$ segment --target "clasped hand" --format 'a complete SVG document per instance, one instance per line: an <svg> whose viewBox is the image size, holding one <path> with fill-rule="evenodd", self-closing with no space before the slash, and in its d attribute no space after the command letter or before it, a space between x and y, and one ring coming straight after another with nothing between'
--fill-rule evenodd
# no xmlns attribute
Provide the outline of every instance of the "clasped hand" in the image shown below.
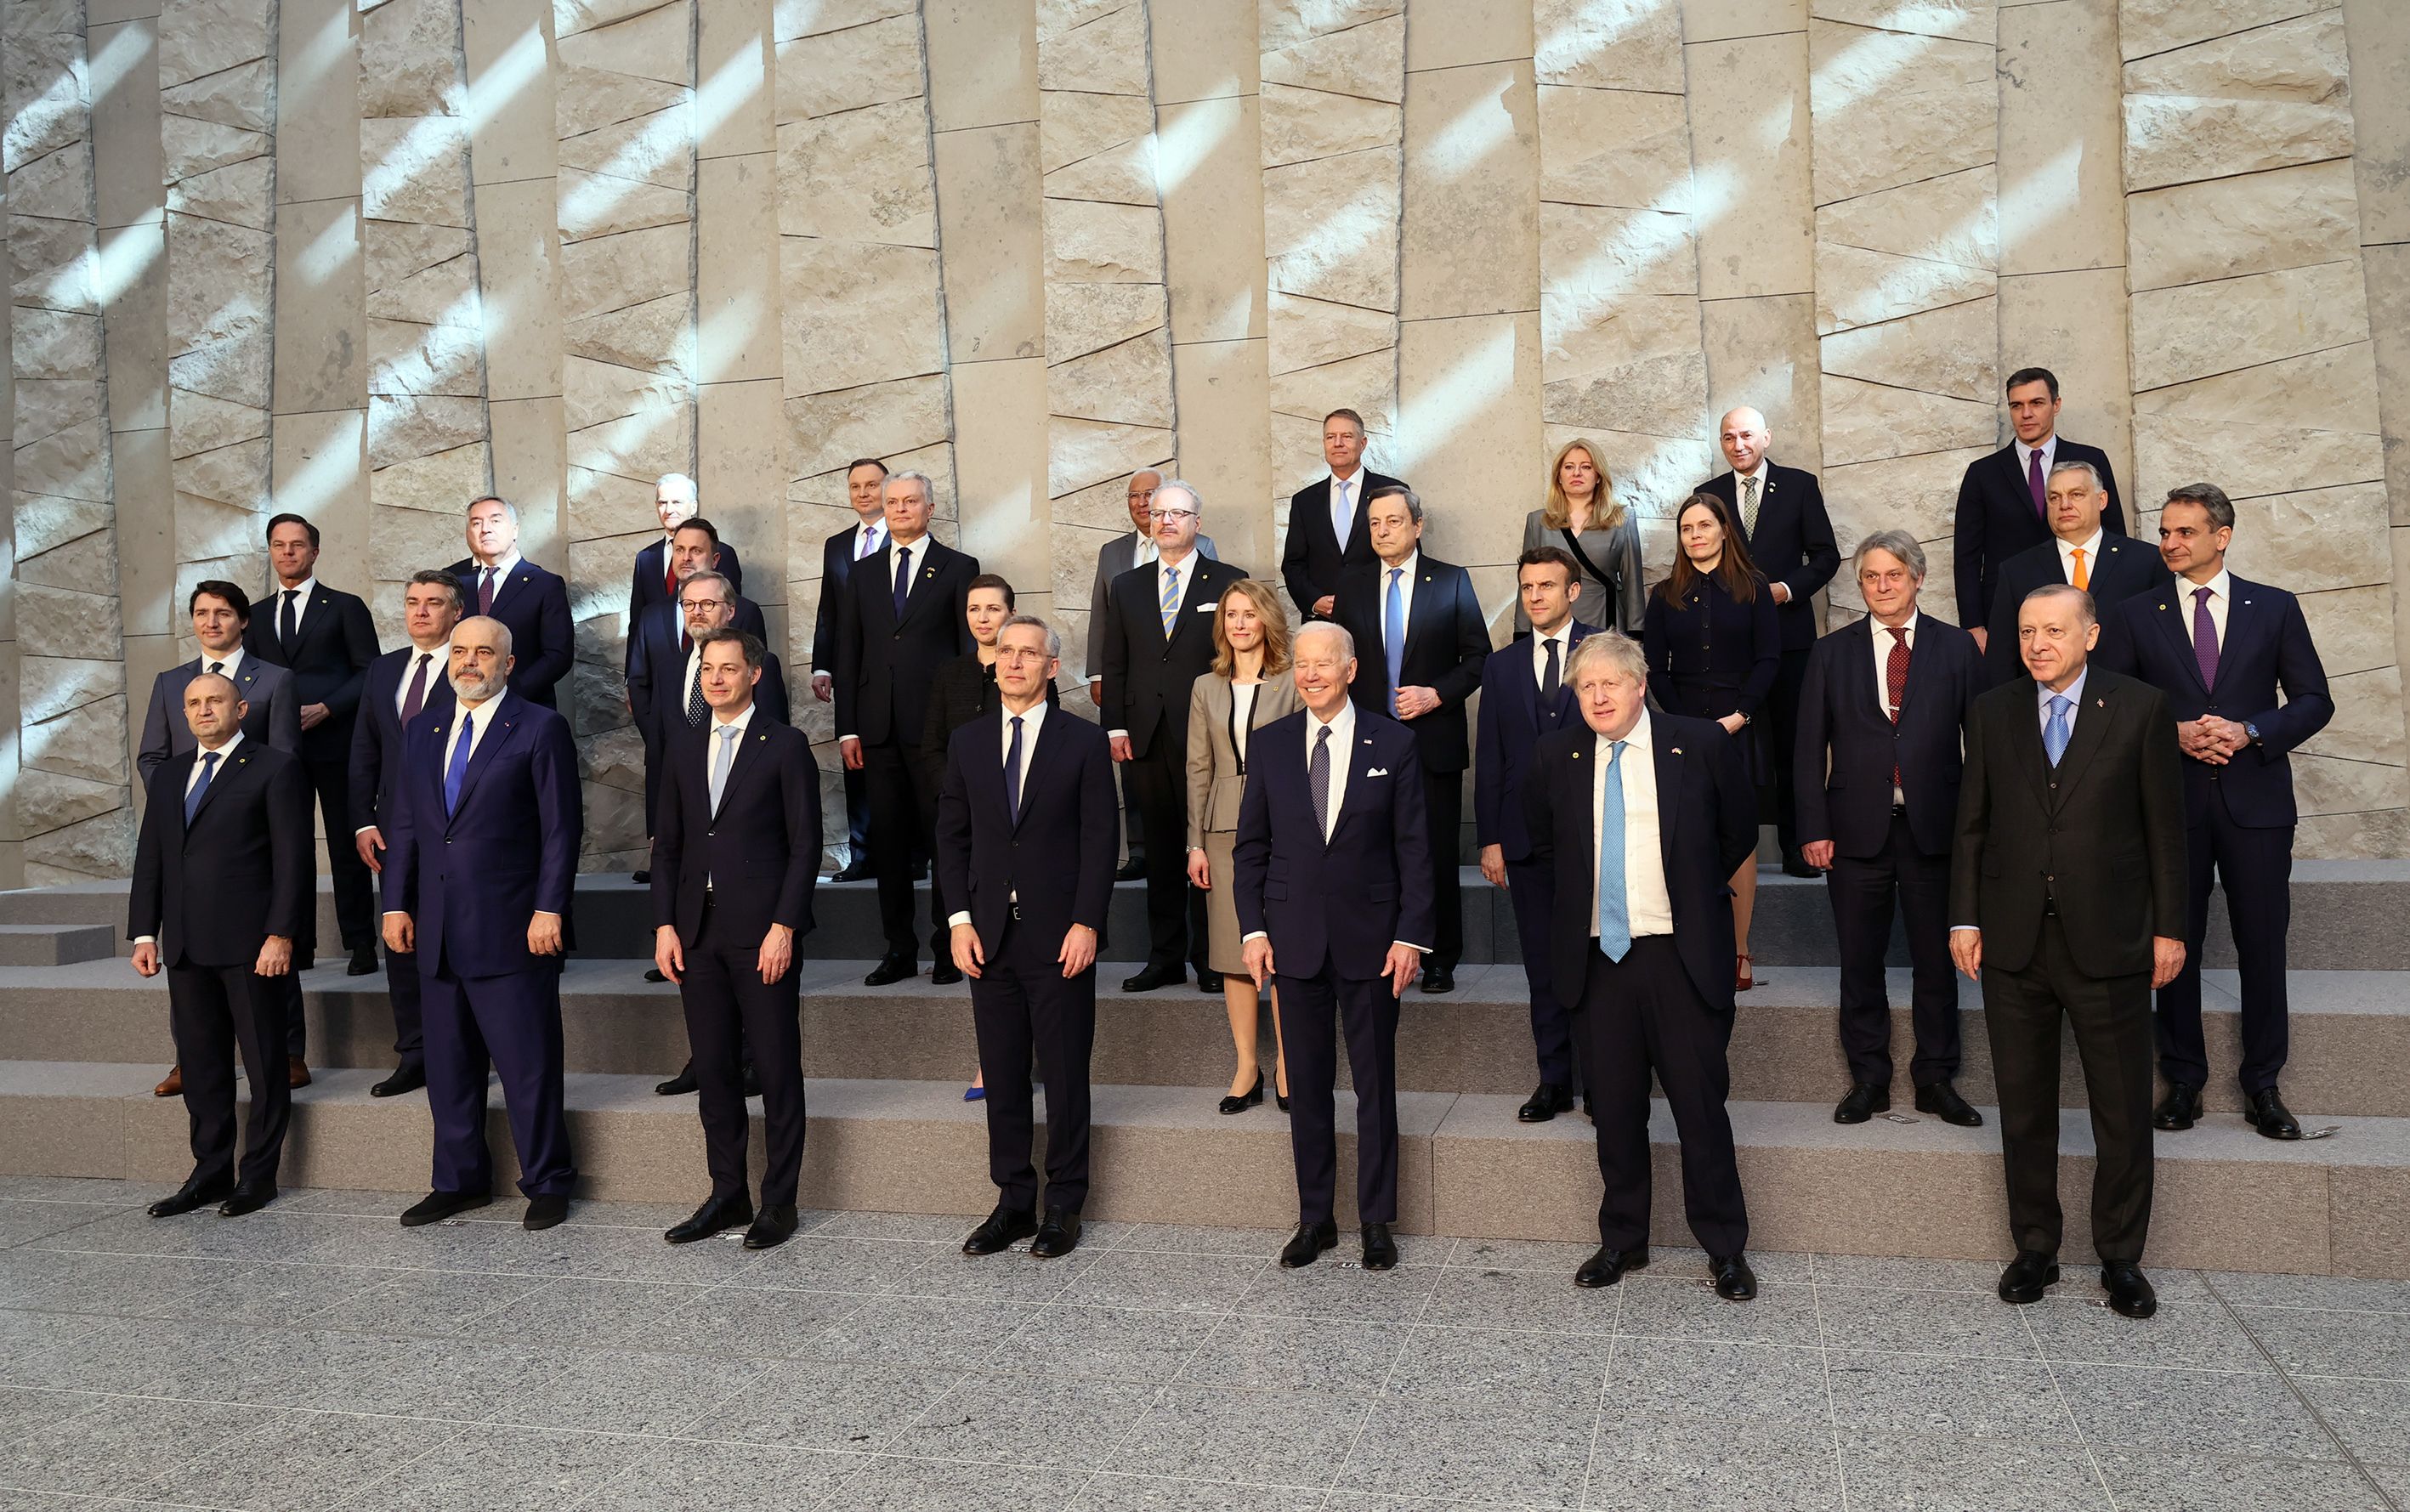
<svg viewBox="0 0 2410 1512"><path fill-rule="evenodd" d="M2248 730L2243 724L2205 714L2199 720L2180 722L2177 727L2181 750L2186 755L2213 765L2229 764L2234 755L2250 743Z"/></svg>

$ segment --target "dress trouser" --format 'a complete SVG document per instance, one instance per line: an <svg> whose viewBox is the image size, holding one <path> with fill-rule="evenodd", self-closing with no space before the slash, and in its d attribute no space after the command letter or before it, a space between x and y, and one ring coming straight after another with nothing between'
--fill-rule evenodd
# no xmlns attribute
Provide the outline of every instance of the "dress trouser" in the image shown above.
<svg viewBox="0 0 2410 1512"><path fill-rule="evenodd" d="M2204 813L2187 830L2189 910L2184 969L2156 998L2160 1070L2170 1083L2199 1088L2207 1082L2208 1067L2202 1029L2200 975L2213 879L2225 892L2240 975L2242 1058L2238 1075L2246 1097L2276 1085L2288 1055L2288 1012L2286 972L2294 827L2249 828L2233 821L2218 784L2213 781Z"/></svg>
<svg viewBox="0 0 2410 1512"><path fill-rule="evenodd" d="M1853 1083L1887 1088L1893 1080L1892 1026L1884 965L1895 906L1903 923L1912 965L1912 1018L1915 1050L1909 1072L1918 1087L1955 1079L1960 1068L1961 1045L1957 987L1948 947L1949 857L1923 854L1905 815L1895 810L1884 846L1872 857L1855 858L1836 854L1826 879L1840 952L1838 1034Z"/></svg>
<svg viewBox="0 0 2410 1512"><path fill-rule="evenodd" d="M849 846L849 863L855 861L867 862L869 854L869 809L864 774L840 763L848 823Z"/></svg>
<svg viewBox="0 0 2410 1512"><path fill-rule="evenodd" d="M1147 962L1150 967L1171 967L1185 961L1201 974L1208 970L1209 937L1205 893L1191 886L1186 878L1184 848L1177 838L1185 834L1186 773L1184 738L1175 738L1168 724L1157 729L1146 753L1121 764L1124 780L1141 815L1150 938Z"/></svg>
<svg viewBox="0 0 2410 1512"><path fill-rule="evenodd" d="M2146 1242L2153 1191L2152 1022L2148 972L2100 979L2084 975L2073 962L2059 919L2053 913L2042 921L2033 957L2023 970L2010 971L1987 962L1982 975L1988 1033L1995 1065L2011 1234L2018 1248L2056 1254L2064 1222L2057 1180L2062 1016L2072 1030L2084 1077L2097 1156L2092 1199L2093 1246L2103 1260L2140 1261Z"/></svg>
<svg viewBox="0 0 2410 1512"><path fill-rule="evenodd" d="M1327 962L1323 971L1308 977L1276 974L1291 1093L1291 1135L1299 1188L1300 1223L1311 1226L1334 1219L1336 1171L1335 1093L1339 1035L1343 1027L1357 1104L1357 1221L1362 1224L1396 1223L1399 1143L1395 1044L1400 1006L1386 978L1346 979Z"/></svg>
<svg viewBox="0 0 2410 1512"><path fill-rule="evenodd" d="M1463 772L1434 772L1426 768L1423 777L1429 842L1434 878L1435 939L1423 966L1428 970L1435 967L1453 970L1463 955L1463 929L1459 856Z"/></svg>
<svg viewBox="0 0 2410 1512"><path fill-rule="evenodd" d="M1643 1248L1648 1243L1651 1213L1650 1083L1652 1069L1672 1112L1679 1140L1687 1215L1692 1233L1711 1256L1736 1256L1747 1247L1748 1221L1726 1102L1730 1084L1726 1054L1734 1016L1715 1010L1697 992L1670 935L1636 938L1622 961L1612 961L1592 946L1575 1020L1593 1098L1597 1158L1603 1184L1599 1235L1604 1247L1625 1250Z"/></svg>
<svg viewBox="0 0 2410 1512"><path fill-rule="evenodd" d="M1782 650L1776 678L1764 707L1770 722L1770 751L1778 836L1786 862L1798 857L1794 775L1794 752L1801 701L1810 653L1808 647Z"/></svg>
<svg viewBox="0 0 2410 1512"><path fill-rule="evenodd" d="M347 953L375 943L378 938L378 917L371 899L371 873L360 859L354 839L354 811L350 801L348 760L350 720L346 720L340 749L347 754L329 759L311 759L304 763L307 779L316 794L323 819L330 880L341 945Z"/></svg>
<svg viewBox="0 0 2410 1512"><path fill-rule="evenodd" d="M494 977L461 978L440 965L421 976L428 1100L434 1127L432 1188L436 1191L483 1193L492 1190L492 1162L486 1136L488 1069L499 1072L521 1170L519 1188L525 1196L566 1195L576 1177L564 1113L560 969L556 964Z"/></svg>
<svg viewBox="0 0 2410 1512"><path fill-rule="evenodd" d="M251 1088L249 1113L244 1125L240 1179L245 1185L274 1186L289 1117L291 1095L283 1056L286 980L257 977L248 967L168 967L171 1033L182 1076L196 1183L214 1185L236 1172L236 1061L238 1054Z"/></svg>
<svg viewBox="0 0 2410 1512"><path fill-rule="evenodd" d="M388 996L392 1009L396 1031L395 1049L403 1067L423 1067L425 1060L422 1001L423 988L417 952L387 952L385 959Z"/></svg>
<svg viewBox="0 0 2410 1512"><path fill-rule="evenodd" d="M917 958L920 944L914 925L913 856L916 844L927 854L935 856L934 829L937 794L905 745L893 739L878 745L865 743L864 774L871 810L869 842L886 950L901 957ZM949 948L945 907L932 867L930 951L941 960Z"/></svg>
<svg viewBox="0 0 2410 1512"><path fill-rule="evenodd" d="M1509 896L1515 912L1518 940L1530 997L1530 1018L1541 1081L1573 1087L1572 1014L1556 992L1547 937L1555 893L1550 866L1527 860L1505 862Z"/></svg>
<svg viewBox="0 0 2410 1512"><path fill-rule="evenodd" d="M1003 1207L1030 1212L1038 1206L1038 1192L1033 1154L1034 1096L1029 1075L1033 1058L1045 1087L1047 1130L1045 1206L1077 1214L1083 1209L1089 1182L1090 1066L1096 1022L1096 967L1067 981L1058 960L1063 939L1028 927L1015 918L970 983L977 1047L985 1080L990 1170Z"/></svg>
<svg viewBox="0 0 2410 1512"><path fill-rule="evenodd" d="M762 1206L794 1205L806 1129L806 1084L800 1062L799 971L793 962L777 983L763 984L758 967L762 935L725 928L708 894L695 938L683 942L685 967L680 987L714 1197L732 1197L747 1192L749 1112L741 1085L745 1049L750 1045L762 1097L767 1160L762 1188Z"/></svg>

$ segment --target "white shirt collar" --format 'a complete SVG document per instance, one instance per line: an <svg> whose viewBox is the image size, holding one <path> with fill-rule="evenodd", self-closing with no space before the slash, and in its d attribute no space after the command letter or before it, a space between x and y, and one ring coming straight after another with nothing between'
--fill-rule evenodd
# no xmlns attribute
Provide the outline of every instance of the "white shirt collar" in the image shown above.
<svg viewBox="0 0 2410 1512"><path fill-rule="evenodd" d="M1759 491L1761 503L1764 490L1763 486L1770 473L1770 458L1761 455L1761 459L1755 468L1749 472L1735 472L1736 497L1739 483L1744 480L1753 478L1758 480L1761 486Z"/></svg>
<svg viewBox="0 0 2410 1512"><path fill-rule="evenodd" d="M1401 583L1413 581L1417 575L1419 561L1418 545L1407 557L1394 566L1385 562L1378 564L1379 574L1385 587L1392 571L1402 569L1405 574Z"/></svg>
<svg viewBox="0 0 2410 1512"><path fill-rule="evenodd" d="M1898 627L1886 626L1876 617L1870 614L1866 618L1874 638L1879 645L1888 645L1887 638L1894 628L1907 632L1907 640L1912 645L1917 634L1922 612L1912 609L1909 618Z"/></svg>
<svg viewBox="0 0 2410 1512"><path fill-rule="evenodd" d="M1634 753L1647 754L1650 749L1650 719L1645 705L1638 720L1621 741L1627 747L1626 759ZM1609 750L1614 743L1604 734L1593 732L1598 749L1603 755Z"/></svg>
<svg viewBox="0 0 2410 1512"><path fill-rule="evenodd" d="M511 696L506 687L502 691L472 709L466 703L457 704L457 717L473 717L477 729L481 732L492 722L492 718Z"/></svg>
<svg viewBox="0 0 2410 1512"><path fill-rule="evenodd" d="M2221 566L2220 570L2207 584L2196 584L2187 578L2179 580L2178 590L2184 601L2188 603L2194 603L2193 594L2201 588L2209 589L2214 602L2220 604L2230 604L2232 601L2231 579L2230 571Z"/></svg>
<svg viewBox="0 0 2410 1512"><path fill-rule="evenodd" d="M748 702L746 708L733 719L722 720L715 709L706 718L706 727L716 734L721 730L733 728L738 732L740 737L748 725L759 705L758 698Z"/></svg>
<svg viewBox="0 0 2410 1512"><path fill-rule="evenodd" d="M1342 485L1353 489L1357 488L1365 476L1366 469L1360 459L1352 475L1343 479L1339 476L1333 469L1328 474L1329 482L1334 485Z"/></svg>
<svg viewBox="0 0 2410 1512"><path fill-rule="evenodd" d="M2043 439L2039 446L2029 445L2020 439L2015 439L2012 443L2021 471L2029 468L2032 455L2038 451L2043 456L2045 471L2054 459L2058 438L2054 432Z"/></svg>
<svg viewBox="0 0 2410 1512"><path fill-rule="evenodd" d="M519 550L515 546L501 560L493 564L490 570L495 573L498 586L508 578L524 559ZM488 568L472 554L471 573L472 579ZM473 582L469 587L473 594L474 587Z"/></svg>
<svg viewBox="0 0 2410 1512"><path fill-rule="evenodd" d="M1017 717L998 700L1000 721L1006 742L1009 743L1012 719L1022 719L1024 745L1024 761L1029 743L1033 741L1047 711L1048 702L1041 690L1040 696L1028 711Z"/></svg>
<svg viewBox="0 0 2410 1512"><path fill-rule="evenodd" d="M221 759L217 770L223 773L225 765L225 759L230 758L243 742L244 734L238 725L229 740L217 750ZM207 754L206 750L196 749L195 763L197 768L202 757Z"/></svg>
<svg viewBox="0 0 2410 1512"><path fill-rule="evenodd" d="M1333 745L1344 745L1352 736L1355 721L1354 702L1352 698L1342 699L1339 710L1328 722ZM1310 708L1306 710L1306 735L1309 753L1323 721Z"/></svg>
<svg viewBox="0 0 2410 1512"><path fill-rule="evenodd" d="M2064 560L2072 551L2080 549L2084 552L2087 563L2097 566L2099 560L2099 545L2105 533L2105 527L2096 527L2095 532L2083 541L2070 543L2063 538L2053 536Z"/></svg>
<svg viewBox="0 0 2410 1512"><path fill-rule="evenodd" d="M223 663L223 676L239 679L239 674L247 653L239 641L233 649L223 655L214 654L205 647L200 650L196 662L197 672L208 672L212 662Z"/></svg>
<svg viewBox="0 0 2410 1512"><path fill-rule="evenodd" d="M283 595L288 591L298 592L298 597L294 601L298 611L308 604L317 586L316 581L313 574L290 589L286 589L281 580L274 580L272 593L277 608L281 611Z"/></svg>

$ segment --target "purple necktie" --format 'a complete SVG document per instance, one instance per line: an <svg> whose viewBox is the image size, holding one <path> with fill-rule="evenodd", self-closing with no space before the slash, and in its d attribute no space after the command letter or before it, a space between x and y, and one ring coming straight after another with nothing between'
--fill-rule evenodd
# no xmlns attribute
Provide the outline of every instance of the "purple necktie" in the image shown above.
<svg viewBox="0 0 2410 1512"><path fill-rule="evenodd" d="M479 589L479 615L490 616L494 594L494 572L491 567L483 569Z"/></svg>
<svg viewBox="0 0 2410 1512"><path fill-rule="evenodd" d="M2029 453L2028 483L2034 507L2038 516L2047 521L2046 502L2046 491L2041 456L2038 448Z"/></svg>
<svg viewBox="0 0 2410 1512"><path fill-rule="evenodd" d="M2216 628L2209 607L2211 589L2204 587L2194 589L2196 603L2194 614L2194 647L2198 667L2204 689L2214 689L2219 662L2219 650Z"/></svg>
<svg viewBox="0 0 2410 1512"><path fill-rule="evenodd" d="M423 710L432 652L420 652L401 709L401 722L408 723Z"/></svg>

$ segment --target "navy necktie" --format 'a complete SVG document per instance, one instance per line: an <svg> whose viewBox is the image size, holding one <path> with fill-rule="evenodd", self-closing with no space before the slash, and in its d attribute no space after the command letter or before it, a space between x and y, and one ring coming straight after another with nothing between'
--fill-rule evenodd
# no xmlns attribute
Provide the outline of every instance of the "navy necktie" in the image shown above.
<svg viewBox="0 0 2410 1512"><path fill-rule="evenodd" d="M279 633L281 647L290 656L298 637L298 589L283 590Z"/></svg>
<svg viewBox="0 0 2410 1512"><path fill-rule="evenodd" d="M206 751L201 754L200 776L185 796L183 809L185 823L190 824L212 779L215 763L222 758L219 751Z"/></svg>
<svg viewBox="0 0 2410 1512"><path fill-rule="evenodd" d="M1309 764L1310 791L1318 826L1327 843L1330 826L1328 809L1330 773L1330 759L1328 748L1331 733L1329 725L1324 724L1317 732Z"/></svg>
<svg viewBox="0 0 2410 1512"><path fill-rule="evenodd" d="M893 583L893 615L899 621L906 608L910 576L912 553L910 547L900 547L897 552L897 562Z"/></svg>
<svg viewBox="0 0 2410 1512"><path fill-rule="evenodd" d="M1023 739L1024 717L1016 716L1010 719L1011 732L1005 771L1009 817L1012 824L1018 825L1021 815L1021 795L1024 751Z"/></svg>

